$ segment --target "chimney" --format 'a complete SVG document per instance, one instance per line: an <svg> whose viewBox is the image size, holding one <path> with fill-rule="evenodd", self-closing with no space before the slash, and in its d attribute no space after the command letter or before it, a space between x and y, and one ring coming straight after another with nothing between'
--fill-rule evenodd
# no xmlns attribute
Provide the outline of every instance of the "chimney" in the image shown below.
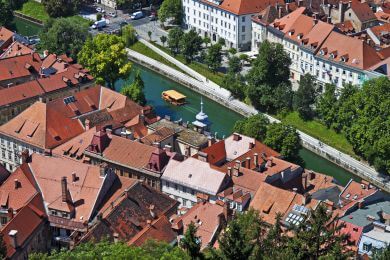
<svg viewBox="0 0 390 260"><path fill-rule="evenodd" d="M198 158L199 160L204 162L208 162L208 154L200 151L199 153L198 151Z"/></svg>
<svg viewBox="0 0 390 260"><path fill-rule="evenodd" d="M303 5L303 0L298 0L298 7L302 7Z"/></svg>
<svg viewBox="0 0 390 260"><path fill-rule="evenodd" d="M214 138L209 138L208 141L208 147L209 147L214 144L215 140Z"/></svg>
<svg viewBox="0 0 390 260"><path fill-rule="evenodd" d="M185 149L185 157L187 158L191 156L191 150L190 146L186 146Z"/></svg>
<svg viewBox="0 0 390 260"><path fill-rule="evenodd" d="M239 164L237 165L233 168L233 175L237 177L239 176L240 172L240 165Z"/></svg>
<svg viewBox="0 0 390 260"><path fill-rule="evenodd" d="M305 174L303 175L304 187L302 188L307 189L308 187L308 178L307 174Z"/></svg>
<svg viewBox="0 0 390 260"><path fill-rule="evenodd" d="M227 167L227 175L230 177L232 177L232 167Z"/></svg>
<svg viewBox="0 0 390 260"><path fill-rule="evenodd" d="M313 171L309 171L309 179L311 180L315 179L315 173Z"/></svg>
<svg viewBox="0 0 390 260"><path fill-rule="evenodd" d="M342 0L341 2L340 0L339 5L339 21L337 22L341 23L344 22L345 10L345 5Z"/></svg>
<svg viewBox="0 0 390 260"><path fill-rule="evenodd" d="M233 136L233 140L235 141L239 141L241 138L239 134L238 133L234 133Z"/></svg>
<svg viewBox="0 0 390 260"><path fill-rule="evenodd" d="M78 178L75 172L73 172L72 175L72 182L76 182L78 179Z"/></svg>
<svg viewBox="0 0 390 260"><path fill-rule="evenodd" d="M104 162L100 164L100 177L105 177L108 172L108 164L105 162Z"/></svg>
<svg viewBox="0 0 390 260"><path fill-rule="evenodd" d="M358 204L358 208L360 209L364 208L364 204L363 201L360 201Z"/></svg>
<svg viewBox="0 0 390 260"><path fill-rule="evenodd" d="M348 4L347 8L349 8L347 9L351 8L351 5L352 1L349 1Z"/></svg>
<svg viewBox="0 0 390 260"><path fill-rule="evenodd" d="M172 146L170 145L165 145L164 150L167 152L172 152Z"/></svg>
<svg viewBox="0 0 390 260"><path fill-rule="evenodd" d="M246 158L247 163L246 167L249 169L251 169L251 158L249 157Z"/></svg>
<svg viewBox="0 0 390 260"><path fill-rule="evenodd" d="M286 10L287 15L289 12L289 3L287 3L285 4Z"/></svg>
<svg viewBox="0 0 390 260"><path fill-rule="evenodd" d="M313 19L313 26L315 26L318 22L318 20L317 19Z"/></svg>
<svg viewBox="0 0 390 260"><path fill-rule="evenodd" d="M68 193L67 184L67 179L64 175L61 180L62 194L62 202L68 202L68 198L67 193Z"/></svg>
<svg viewBox="0 0 390 260"><path fill-rule="evenodd" d="M302 198L302 205L307 205L310 201L311 197L309 193L305 193Z"/></svg>
<svg viewBox="0 0 390 260"><path fill-rule="evenodd" d="M44 50L43 55L44 53L43 57L45 58L49 55L49 51L48 50Z"/></svg>
<svg viewBox="0 0 390 260"><path fill-rule="evenodd" d="M114 234L113 232L114 243L118 243L119 241L119 234L115 232Z"/></svg>
<svg viewBox="0 0 390 260"><path fill-rule="evenodd" d="M152 225L152 221L148 219L147 222L147 226L151 227L150 226Z"/></svg>
<svg viewBox="0 0 390 260"><path fill-rule="evenodd" d="M328 17L331 17L332 9L333 5L329 4L328 5Z"/></svg>
<svg viewBox="0 0 390 260"><path fill-rule="evenodd" d="M90 121L91 120L87 119L85 121L85 129L87 132L90 128Z"/></svg>
<svg viewBox="0 0 390 260"><path fill-rule="evenodd" d="M156 219L156 215L155 210L154 212L155 207L152 203L149 207L150 214L152 218L152 219Z"/></svg>
<svg viewBox="0 0 390 260"><path fill-rule="evenodd" d="M255 153L254 156L254 166L257 167L258 167L258 153Z"/></svg>
<svg viewBox="0 0 390 260"><path fill-rule="evenodd" d="M47 156L52 156L52 150L50 149L45 149L44 151L44 155Z"/></svg>
<svg viewBox="0 0 390 260"><path fill-rule="evenodd" d="M255 145L255 143L254 142L250 142L249 145L249 149L253 149Z"/></svg>
<svg viewBox="0 0 390 260"><path fill-rule="evenodd" d="M17 239L18 235L18 231L16 230L11 230L8 234L10 238L10 242L11 246L15 249L18 248L19 244L18 246L18 241Z"/></svg>
<svg viewBox="0 0 390 260"><path fill-rule="evenodd" d="M282 7L280 6L276 7L278 8L278 18L280 19L282 16Z"/></svg>
<svg viewBox="0 0 390 260"><path fill-rule="evenodd" d="M18 179L14 179L14 188L17 189L21 187L21 184L19 180Z"/></svg>
<svg viewBox="0 0 390 260"><path fill-rule="evenodd" d="M160 142L153 142L153 147L160 148Z"/></svg>
<svg viewBox="0 0 390 260"><path fill-rule="evenodd" d="M7 214L8 220L9 222L12 218L13 220L14 215L14 211L13 208L8 208L8 213Z"/></svg>
<svg viewBox="0 0 390 260"><path fill-rule="evenodd" d="M327 17L327 22L328 24L332 24L332 21L330 16Z"/></svg>
<svg viewBox="0 0 390 260"><path fill-rule="evenodd" d="M31 158L29 154L29 150L28 149L24 149L26 150L23 150L21 154L22 162L23 163L28 163L32 161L30 160Z"/></svg>

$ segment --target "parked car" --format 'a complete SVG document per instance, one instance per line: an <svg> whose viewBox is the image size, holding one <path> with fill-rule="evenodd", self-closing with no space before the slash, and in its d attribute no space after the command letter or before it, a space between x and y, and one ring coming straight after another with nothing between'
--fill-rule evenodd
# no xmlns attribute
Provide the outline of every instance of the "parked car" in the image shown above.
<svg viewBox="0 0 390 260"><path fill-rule="evenodd" d="M157 16L155 15L151 15L149 17L151 22L152 21L156 21L157 20Z"/></svg>
<svg viewBox="0 0 390 260"><path fill-rule="evenodd" d="M109 12L108 15L114 18L118 16L117 15L115 12Z"/></svg>
<svg viewBox="0 0 390 260"><path fill-rule="evenodd" d="M144 17L144 15L142 11L136 11L138 12L134 12L130 17L131 20L135 20L140 19Z"/></svg>
<svg viewBox="0 0 390 260"><path fill-rule="evenodd" d="M107 25L107 21L105 19L101 19L103 20L97 21L91 26L93 30L94 29L99 29L103 28Z"/></svg>
<svg viewBox="0 0 390 260"><path fill-rule="evenodd" d="M103 8L100 7L96 8L97 13L98 12L101 12L103 10L101 9Z"/></svg>

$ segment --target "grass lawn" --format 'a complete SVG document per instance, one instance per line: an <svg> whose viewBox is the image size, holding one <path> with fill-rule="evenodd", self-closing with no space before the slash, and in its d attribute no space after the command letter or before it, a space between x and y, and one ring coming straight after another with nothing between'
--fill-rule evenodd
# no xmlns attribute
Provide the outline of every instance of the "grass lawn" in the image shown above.
<svg viewBox="0 0 390 260"><path fill-rule="evenodd" d="M331 129L326 128L321 122L315 120L309 121L305 121L300 118L297 112L292 112L283 117L279 116L277 117L285 123L289 124L304 132L309 135L322 141L322 142L339 150L356 158L358 158L354 153L351 145L342 134L338 133Z"/></svg>
<svg viewBox="0 0 390 260"><path fill-rule="evenodd" d="M17 11L21 12L21 13L39 20L43 22L46 22L49 18L49 16L45 10L43 5L33 0L29 0L28 2L24 3L22 9Z"/></svg>
<svg viewBox="0 0 390 260"><path fill-rule="evenodd" d="M204 76L210 80L221 86L223 81L224 74L220 72L213 73L207 66L207 65L199 63L200 62L193 62L189 64L187 64L183 55L179 54L173 57L177 58L176 59L185 64L195 71ZM154 43L154 45L168 54L173 56L168 48L159 45Z"/></svg>
<svg viewBox="0 0 390 260"><path fill-rule="evenodd" d="M90 27L93 23L93 21L88 20L84 18L83 17L78 15L75 15L67 18L73 21L71 22L77 23L83 25L87 26L85 27Z"/></svg>
<svg viewBox="0 0 390 260"><path fill-rule="evenodd" d="M188 74L179 68L174 64L170 62L160 55L155 52L151 49L142 43L138 41L133 45L129 48L132 50L140 53L151 58L160 62L183 73Z"/></svg>

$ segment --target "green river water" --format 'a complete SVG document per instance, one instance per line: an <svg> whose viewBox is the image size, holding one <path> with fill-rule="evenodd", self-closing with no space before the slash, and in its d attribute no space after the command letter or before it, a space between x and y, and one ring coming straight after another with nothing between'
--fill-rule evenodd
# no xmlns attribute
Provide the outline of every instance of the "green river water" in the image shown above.
<svg viewBox="0 0 390 260"><path fill-rule="evenodd" d="M157 114L162 117L169 115L173 120L177 120L181 119L185 122L192 122L200 109L201 95L148 69L134 64L134 69L140 69L142 78L145 83L145 94L149 105L153 106ZM203 96L204 107L204 111L208 114L209 118L213 124L211 128L213 133L217 132L217 136L221 137L230 135L235 122L244 117L211 100ZM300 154L306 164L306 168L332 176L336 178L340 184L345 185L351 178L355 179L359 178L321 157L306 149L301 149ZM188 103L184 106L180 107L173 106L165 102L161 98L161 92L169 89L174 89L186 95ZM13 30L25 36L37 35L41 29L39 26L15 17ZM118 91L124 83L123 81L119 81L116 87ZM133 76L131 76L128 81L132 80Z"/></svg>

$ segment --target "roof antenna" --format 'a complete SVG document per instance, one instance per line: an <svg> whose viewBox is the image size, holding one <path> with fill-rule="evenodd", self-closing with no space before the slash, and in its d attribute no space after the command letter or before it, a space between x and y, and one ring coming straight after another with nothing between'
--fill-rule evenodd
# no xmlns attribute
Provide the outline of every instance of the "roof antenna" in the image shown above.
<svg viewBox="0 0 390 260"><path fill-rule="evenodd" d="M203 99L201 95L201 104L200 102L201 106L201 113L203 113Z"/></svg>

